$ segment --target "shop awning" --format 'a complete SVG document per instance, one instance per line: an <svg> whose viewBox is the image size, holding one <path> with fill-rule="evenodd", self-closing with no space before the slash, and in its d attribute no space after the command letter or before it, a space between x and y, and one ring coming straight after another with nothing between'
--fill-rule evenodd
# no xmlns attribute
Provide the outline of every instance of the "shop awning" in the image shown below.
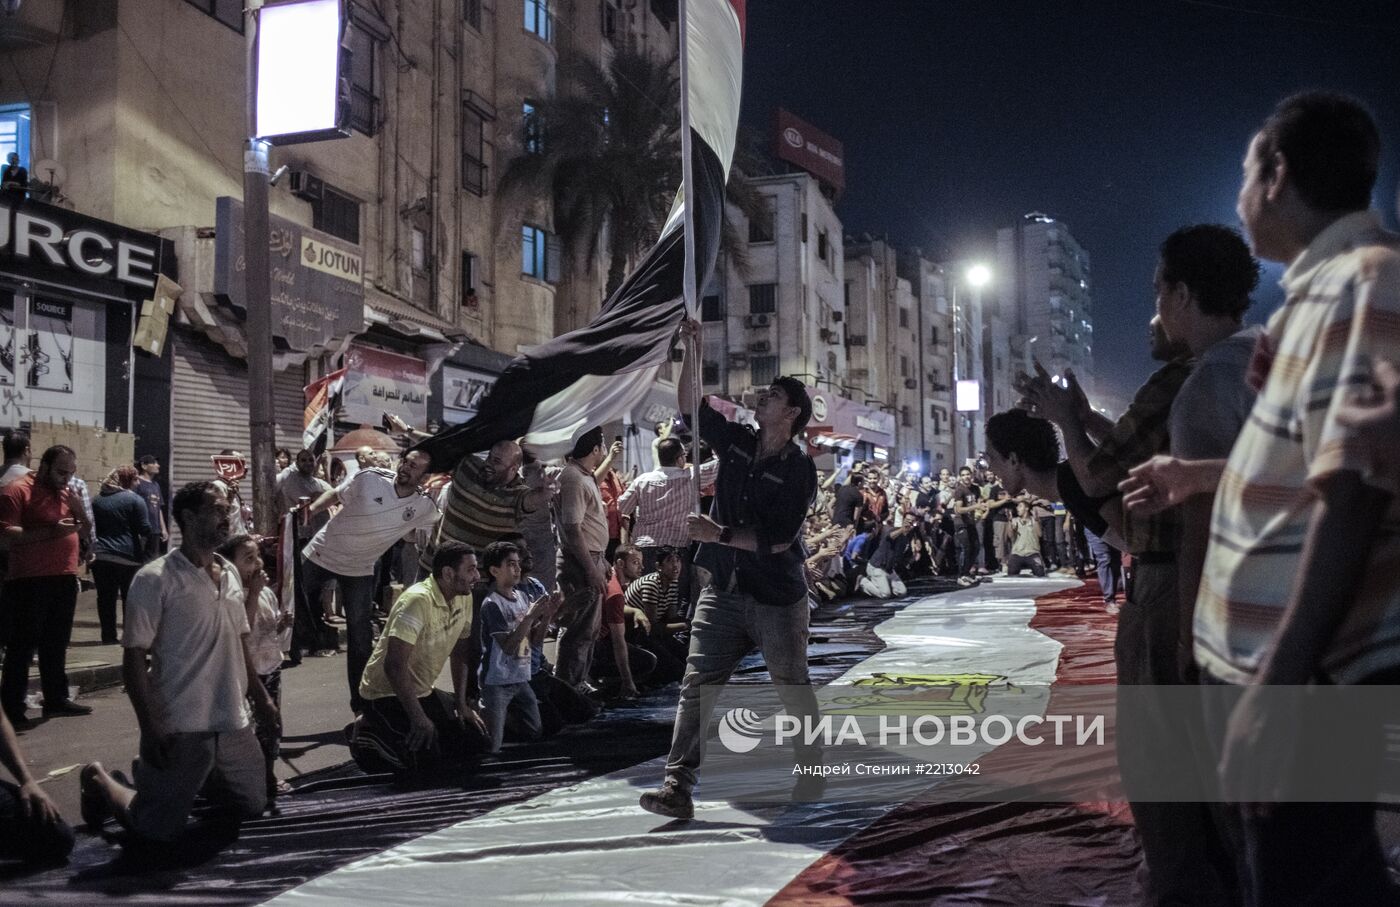
<svg viewBox="0 0 1400 907"><path fill-rule="evenodd" d="M458 326L420 308L371 286L365 286L365 320L413 340L424 342L457 342L470 339L469 334Z"/></svg>

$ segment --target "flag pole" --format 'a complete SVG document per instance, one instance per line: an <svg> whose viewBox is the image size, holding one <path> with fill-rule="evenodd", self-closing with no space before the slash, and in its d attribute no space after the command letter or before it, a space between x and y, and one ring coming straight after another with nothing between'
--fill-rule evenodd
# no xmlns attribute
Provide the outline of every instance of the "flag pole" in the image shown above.
<svg viewBox="0 0 1400 907"><path fill-rule="evenodd" d="M694 229L694 192L689 84L689 61L687 0L679 0L680 44L680 57L681 150L682 156L684 269L683 290L686 318L697 319L696 256ZM703 366L694 362L687 362L692 371L693 394L690 402L691 410L692 446L691 463L694 493L693 512L700 514L700 451L699 404L704 385L695 386L695 380L703 381ZM695 351L685 351L687 356L700 353L700 338L697 338Z"/></svg>

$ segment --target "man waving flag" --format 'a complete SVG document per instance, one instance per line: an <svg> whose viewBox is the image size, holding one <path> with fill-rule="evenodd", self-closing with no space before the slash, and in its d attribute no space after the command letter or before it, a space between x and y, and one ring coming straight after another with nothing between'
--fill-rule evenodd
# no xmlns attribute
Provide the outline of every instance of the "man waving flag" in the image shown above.
<svg viewBox="0 0 1400 907"><path fill-rule="evenodd" d="M582 431L620 418L642 400L666 361L672 336L684 315L685 225L690 220L694 239L695 285L702 288L714 269L725 211L724 189L733 156L740 100L745 0L687 0L682 27L689 63L681 81L689 106L693 210L688 218L681 196L673 206L658 242L587 326L549 341L511 362L487 395L475 417L416 445L431 455L435 469L442 469L503 439L522 438L532 453L543 459L564 456Z"/></svg>

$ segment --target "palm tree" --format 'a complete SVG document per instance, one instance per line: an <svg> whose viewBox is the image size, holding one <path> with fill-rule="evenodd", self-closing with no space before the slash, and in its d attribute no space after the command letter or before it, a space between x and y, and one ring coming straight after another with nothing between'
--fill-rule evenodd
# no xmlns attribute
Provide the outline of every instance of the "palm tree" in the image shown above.
<svg viewBox="0 0 1400 907"><path fill-rule="evenodd" d="M590 60L575 62L570 79L571 93L539 102L524 124L523 153L506 165L501 180L501 190L545 188L553 194L556 231L569 249L584 252L590 262L596 257L605 226L610 238L606 294L609 298L623 282L629 261L648 249L660 234L681 180L680 87L674 61L659 60L633 48L616 51L606 68ZM722 246L741 271L746 261L744 244L727 218ZM761 201L753 191L731 195L731 201L747 215L767 216ZM743 178L734 167L729 187L742 186Z"/></svg>

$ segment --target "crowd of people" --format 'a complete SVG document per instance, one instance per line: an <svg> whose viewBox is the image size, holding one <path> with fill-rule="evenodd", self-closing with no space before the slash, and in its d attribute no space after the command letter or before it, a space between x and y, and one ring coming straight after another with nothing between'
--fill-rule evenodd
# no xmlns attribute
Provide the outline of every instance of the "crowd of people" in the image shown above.
<svg viewBox="0 0 1400 907"><path fill-rule="evenodd" d="M103 641L121 640L125 686L141 732L133 779L94 763L81 770L83 820L94 830L113 817L139 842L179 839L197 795L243 819L276 807L281 672L305 656L334 650L344 622L348 747L364 771L405 777L446 768L467 769L656 689L680 683L673 741L662 788L642 795L643 809L687 819L715 698L739 660L758 647L790 713L815 713L805 659L811 614L844 597L898 598L913 581L940 575L966 588L999 575L1097 572L1106 608L1119 615L1115 655L1119 684L1149 687L1214 684L1246 688L1233 714L1141 709L1117 716L1118 755L1147 867L1151 903L1281 904L1306 888L1322 903L1389 903L1391 892L1370 804L1277 804L1266 810L1154 799L1145 773L1182 740L1221 740L1216 751L1184 751L1181 769L1218 780L1231 803L1243 789L1266 801L1278 789L1269 754L1292 745L1287 715L1256 691L1270 684L1388 684L1400 662L1400 599L1374 565L1395 557L1394 491L1400 344L1400 241L1368 209L1380 148L1370 116L1350 98L1313 92L1284 101L1246 151L1238 209L1251 243L1226 225L1194 225L1172 232L1159 246L1149 353L1160 365L1116 422L1094 409L1072 373L1022 375L1018 407L988 419L986 455L934 474L862 461L819 473L801 440L812 402L801 382L782 376L760 391L753 426L728 420L700 399L698 424L662 422L648 463L625 467L621 440L587 429L560 464L537 461L511 439L450 464L433 462L424 433L393 419L402 455L362 448L351 468L308 451L280 452L277 499L294 535L292 602L266 568L270 541L252 536L237 480L189 482L164 507L152 458L114 470L91 500L71 449L50 447L31 473L28 437L7 434L0 511L8 558L0 601L6 653L0 692L0 758L19 784L0 786L0 851L55 860L72 848L73 835L26 769L13 728L26 728L27 668L38 651L46 716L81 716L63 669L82 563L92 563ZM1258 256L1285 263L1286 303L1265 328L1243 324L1259 274ZM700 326L682 323L678 411L691 412ZM794 799L821 797L819 772L800 776ZM822 758L809 740L794 755L805 764ZM700 454L693 469L685 434L693 430ZM452 692L434 686L446 667Z"/></svg>

